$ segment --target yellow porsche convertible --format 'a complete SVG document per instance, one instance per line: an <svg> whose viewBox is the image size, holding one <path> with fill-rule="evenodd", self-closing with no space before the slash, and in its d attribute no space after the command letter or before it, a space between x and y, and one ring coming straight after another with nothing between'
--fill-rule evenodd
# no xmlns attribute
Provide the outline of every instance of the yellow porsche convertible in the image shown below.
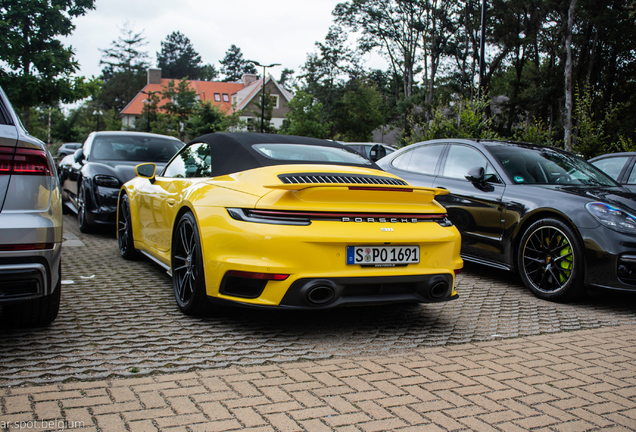
<svg viewBox="0 0 636 432"><path fill-rule="evenodd" d="M179 308L187 315L205 314L225 303L248 306L297 309L317 309L348 305L408 302L438 302L458 298L453 283L463 264L460 255L460 235L447 217L445 209L435 201L435 196L448 192L441 189L414 187L397 177L382 171L373 163L339 143L311 138L251 133L214 133L197 138L180 150L159 174L152 163L137 165L136 176L122 187L118 200L118 243L121 256L131 260L141 253L160 264L172 275L175 295Z"/></svg>

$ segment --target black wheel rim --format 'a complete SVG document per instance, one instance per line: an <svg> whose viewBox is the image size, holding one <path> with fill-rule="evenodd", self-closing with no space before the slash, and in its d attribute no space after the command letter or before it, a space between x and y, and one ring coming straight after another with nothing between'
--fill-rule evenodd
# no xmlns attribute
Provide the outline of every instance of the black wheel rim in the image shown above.
<svg viewBox="0 0 636 432"><path fill-rule="evenodd" d="M556 293L565 287L572 278L575 264L572 245L567 236L560 230L554 227L548 226L538 228L528 237L523 250L523 271L534 288L544 293Z"/></svg>
<svg viewBox="0 0 636 432"><path fill-rule="evenodd" d="M193 225L187 220L183 220L180 224L177 231L177 236L174 247L173 270L175 293L179 301L183 304L188 304L193 295L196 282L197 272L197 240Z"/></svg>
<svg viewBox="0 0 636 432"><path fill-rule="evenodd" d="M128 207L128 203L126 199L122 199L120 204L120 208L118 222L118 240L120 251L123 255L127 252L128 248L130 232L130 215Z"/></svg>

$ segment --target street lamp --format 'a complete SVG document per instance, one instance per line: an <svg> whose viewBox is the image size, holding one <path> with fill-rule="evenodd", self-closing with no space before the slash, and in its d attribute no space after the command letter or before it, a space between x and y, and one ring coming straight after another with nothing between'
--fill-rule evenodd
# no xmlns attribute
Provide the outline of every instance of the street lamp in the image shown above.
<svg viewBox="0 0 636 432"><path fill-rule="evenodd" d="M148 104L147 111L147 132L150 132L150 105L153 103L152 98L153 95L161 92L155 91L151 91L145 92L147 91L142 91L140 92L149 96L149 99L145 99L141 102Z"/></svg>
<svg viewBox="0 0 636 432"><path fill-rule="evenodd" d="M252 60L245 60L248 62L253 64L257 66L263 67L262 89L261 108L261 127L260 132L263 133L264 131L264 115L265 85L265 72L266 68L270 68L276 66L280 66L281 64L276 63L268 65L263 65L256 61Z"/></svg>

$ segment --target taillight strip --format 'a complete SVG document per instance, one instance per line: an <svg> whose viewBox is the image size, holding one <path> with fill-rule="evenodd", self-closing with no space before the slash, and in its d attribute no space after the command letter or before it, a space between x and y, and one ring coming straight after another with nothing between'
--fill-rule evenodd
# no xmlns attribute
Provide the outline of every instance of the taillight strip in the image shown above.
<svg viewBox="0 0 636 432"><path fill-rule="evenodd" d="M49 176L53 174L45 151L38 149L17 148L7 147L0 147L0 175L9 175L13 174L24 175L36 175Z"/></svg>
<svg viewBox="0 0 636 432"><path fill-rule="evenodd" d="M413 192L413 189L406 188L402 188L380 187L367 187L349 186L348 189L351 190L377 191L403 192Z"/></svg>
<svg viewBox="0 0 636 432"><path fill-rule="evenodd" d="M402 218L435 219L447 217L447 213L433 214L393 214L371 213L350 213L328 212L304 212L284 211L262 210L250 210L250 213L254 215L276 217L308 217L335 218L333 217L366 218L383 218L387 219L394 218L398 219Z"/></svg>
<svg viewBox="0 0 636 432"><path fill-rule="evenodd" d="M4 245L0 245L0 251L21 251L42 250L53 249L55 243L40 243L38 244L26 244Z"/></svg>

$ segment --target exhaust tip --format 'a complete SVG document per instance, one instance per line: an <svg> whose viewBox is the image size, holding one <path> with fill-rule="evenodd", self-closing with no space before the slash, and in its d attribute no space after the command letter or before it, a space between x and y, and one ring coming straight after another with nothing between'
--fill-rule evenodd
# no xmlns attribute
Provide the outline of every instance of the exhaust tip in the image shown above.
<svg viewBox="0 0 636 432"><path fill-rule="evenodd" d="M429 292L430 297L433 299L440 299L444 297L448 294L449 286L448 282L443 281L439 282L438 282L432 286Z"/></svg>
<svg viewBox="0 0 636 432"><path fill-rule="evenodd" d="M313 304L319 305L329 303L335 296L335 291L332 287L319 285L308 289L306 296L308 301Z"/></svg>

